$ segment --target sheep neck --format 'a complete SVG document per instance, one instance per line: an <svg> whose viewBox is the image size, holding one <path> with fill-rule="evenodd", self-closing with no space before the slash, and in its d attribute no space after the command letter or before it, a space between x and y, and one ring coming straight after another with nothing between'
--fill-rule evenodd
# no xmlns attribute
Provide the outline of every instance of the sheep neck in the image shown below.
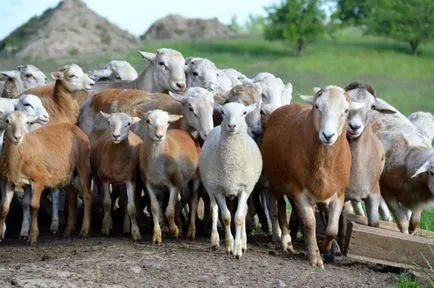
<svg viewBox="0 0 434 288"><path fill-rule="evenodd" d="M167 137L163 142L159 143L157 143L153 141L150 139L148 139L147 144L147 152L149 156L149 160L153 162L159 159L162 154L164 154L165 151L168 144L167 141Z"/></svg>
<svg viewBox="0 0 434 288"><path fill-rule="evenodd" d="M18 166L24 154L25 150L22 144L14 144L5 136L3 149L0 157L1 169L3 175L2 176L8 179L9 182L15 183L19 183L19 175L20 167Z"/></svg>
<svg viewBox="0 0 434 288"><path fill-rule="evenodd" d="M243 149L245 148L245 143L244 139L245 139L247 133L247 129L246 128L241 131L240 132L235 134L231 134L225 130L221 128L221 131L218 148L220 151L224 151L233 150L234 148ZM243 144L243 147L239 146Z"/></svg>
<svg viewBox="0 0 434 288"><path fill-rule="evenodd" d="M72 93L69 91L67 89L61 82L61 81L57 80L54 87L53 91L52 98L57 105L64 111L68 112L73 110L74 99L72 97Z"/></svg>
<svg viewBox="0 0 434 288"><path fill-rule="evenodd" d="M153 78L153 68L151 64L148 64L145 68L143 72L139 75L137 79L132 82L133 87L128 87L130 88L148 91L152 93L153 92L159 92L157 88L152 85L152 83L156 83Z"/></svg>

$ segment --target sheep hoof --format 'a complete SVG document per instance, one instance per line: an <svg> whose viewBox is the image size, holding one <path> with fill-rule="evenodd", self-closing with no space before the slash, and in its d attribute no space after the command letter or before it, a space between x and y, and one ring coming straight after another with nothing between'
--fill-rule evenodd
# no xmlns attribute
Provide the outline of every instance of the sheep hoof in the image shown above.
<svg viewBox="0 0 434 288"><path fill-rule="evenodd" d="M133 227L131 231L131 234L134 241L138 241L141 240L141 235L139 231L138 227Z"/></svg>
<svg viewBox="0 0 434 288"><path fill-rule="evenodd" d="M19 239L23 241L27 241L28 240L28 236L26 235L20 235Z"/></svg>
<svg viewBox="0 0 434 288"><path fill-rule="evenodd" d="M195 240L195 236L196 232L194 228L189 228L187 232L187 239L191 241L194 241Z"/></svg>
<svg viewBox="0 0 434 288"><path fill-rule="evenodd" d="M241 256L239 255L235 255L235 259L239 260Z"/></svg>
<svg viewBox="0 0 434 288"><path fill-rule="evenodd" d="M170 229L172 237L176 239L178 239L180 235L180 232L177 226L174 226L174 227Z"/></svg>
<svg viewBox="0 0 434 288"><path fill-rule="evenodd" d="M217 244L215 244L211 246L211 248L214 252L215 251L219 248L219 245Z"/></svg>
<svg viewBox="0 0 434 288"><path fill-rule="evenodd" d="M161 231L154 231L152 243L153 241L153 244L157 244L157 245L161 244L162 241L161 236Z"/></svg>
<svg viewBox="0 0 434 288"><path fill-rule="evenodd" d="M313 266L319 267L323 269L324 269L323 262L320 255L318 254L320 253L316 253L316 255L311 255L309 260L310 265Z"/></svg>
<svg viewBox="0 0 434 288"><path fill-rule="evenodd" d="M82 229L80 233L80 237L87 237L89 233L89 231L87 230Z"/></svg>

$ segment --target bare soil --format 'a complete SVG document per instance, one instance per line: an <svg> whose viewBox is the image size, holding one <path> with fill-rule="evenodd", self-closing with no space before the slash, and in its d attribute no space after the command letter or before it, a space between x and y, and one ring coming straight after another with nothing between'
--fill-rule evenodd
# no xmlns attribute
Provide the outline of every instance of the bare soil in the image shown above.
<svg viewBox="0 0 434 288"><path fill-rule="evenodd" d="M135 244L130 237L116 236L112 237L68 238L43 234L36 246L30 247L14 237L8 238L0 245L0 287L166 287L317 287L390 287L397 283L397 274L385 267L366 265L353 262L344 257L340 258L333 264L325 264L325 269L310 267L304 254L286 254L270 246L264 237L257 237L249 240L248 250L239 261L227 255L223 247L216 251L210 249L209 238L200 238L194 242L183 240L173 240L166 236L160 246L152 245L149 233L142 233L145 239Z"/></svg>

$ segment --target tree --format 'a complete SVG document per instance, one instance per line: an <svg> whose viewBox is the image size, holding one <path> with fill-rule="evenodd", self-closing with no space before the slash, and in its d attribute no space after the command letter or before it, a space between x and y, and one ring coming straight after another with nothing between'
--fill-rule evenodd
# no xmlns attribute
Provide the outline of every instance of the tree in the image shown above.
<svg viewBox="0 0 434 288"><path fill-rule="evenodd" d="M229 29L233 31L234 33L238 34L240 33L242 28L240 24L238 23L238 19L236 15L232 15L230 24L228 25Z"/></svg>
<svg viewBox="0 0 434 288"><path fill-rule="evenodd" d="M266 8L268 15L265 22L264 31L265 38L271 40L281 39L296 44L296 50L298 55L302 55L305 49L305 45L321 36L325 31L325 14L321 8L322 0L287 0L281 2L280 5L275 5Z"/></svg>
<svg viewBox="0 0 434 288"><path fill-rule="evenodd" d="M389 37L398 41L403 41L410 44L412 54L416 56L419 52L419 48L422 43L434 40L434 19L433 15L434 9L434 1L430 0L370 0L372 7L369 17L366 20L367 33Z"/></svg>
<svg viewBox="0 0 434 288"><path fill-rule="evenodd" d="M331 17L334 19L339 19L343 24L354 25L358 26L363 24L365 20L369 15L372 6L369 0L335 0L336 4L336 10Z"/></svg>
<svg viewBox="0 0 434 288"><path fill-rule="evenodd" d="M254 35L262 34L264 29L264 17L260 16L252 15L254 14L249 14L244 24L244 30L245 30L247 34Z"/></svg>

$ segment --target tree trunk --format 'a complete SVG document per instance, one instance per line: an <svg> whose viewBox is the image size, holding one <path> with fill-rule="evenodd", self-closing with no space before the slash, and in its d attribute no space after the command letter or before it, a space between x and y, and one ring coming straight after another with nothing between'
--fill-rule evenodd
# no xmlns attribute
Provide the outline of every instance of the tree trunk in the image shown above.
<svg viewBox="0 0 434 288"><path fill-rule="evenodd" d="M297 54L298 56L302 56L304 52L305 48L305 44L304 40L300 39L297 42Z"/></svg>
<svg viewBox="0 0 434 288"><path fill-rule="evenodd" d="M418 51L419 46L419 42L418 40L414 40L409 42L411 47L411 51L414 56L417 56L419 53L419 49Z"/></svg>

